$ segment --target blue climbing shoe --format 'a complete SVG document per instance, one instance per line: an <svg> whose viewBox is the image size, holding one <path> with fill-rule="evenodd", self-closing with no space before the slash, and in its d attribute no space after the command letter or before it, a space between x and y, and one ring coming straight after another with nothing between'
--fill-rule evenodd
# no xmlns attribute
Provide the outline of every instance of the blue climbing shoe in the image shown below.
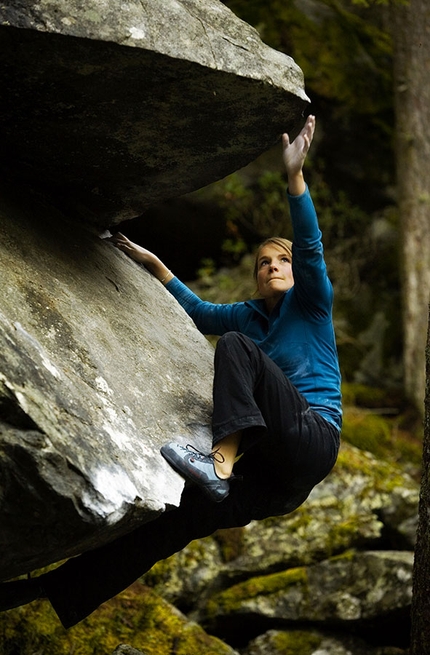
<svg viewBox="0 0 430 655"><path fill-rule="evenodd" d="M163 456L172 467L176 471L180 474L187 480L196 484L215 502L221 502L228 496L230 488L229 479L223 479L218 476L215 469L215 461L224 462L222 454L216 451L208 455L202 453L189 444L185 447L178 443L171 442L163 446L160 451Z"/></svg>

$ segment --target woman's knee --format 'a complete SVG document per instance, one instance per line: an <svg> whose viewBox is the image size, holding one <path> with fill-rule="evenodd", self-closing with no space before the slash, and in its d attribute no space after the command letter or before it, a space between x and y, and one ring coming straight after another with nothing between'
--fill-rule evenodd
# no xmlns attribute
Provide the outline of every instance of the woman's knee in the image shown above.
<svg viewBox="0 0 430 655"><path fill-rule="evenodd" d="M236 331L230 331L223 334L218 341L217 346L217 348L233 343L235 343L240 340L240 337L244 335Z"/></svg>
<svg viewBox="0 0 430 655"><path fill-rule="evenodd" d="M223 352L224 350L241 351L245 350L248 353L252 351L256 347L254 343L250 338L239 332L235 331L229 331L220 337L217 344L217 351Z"/></svg>

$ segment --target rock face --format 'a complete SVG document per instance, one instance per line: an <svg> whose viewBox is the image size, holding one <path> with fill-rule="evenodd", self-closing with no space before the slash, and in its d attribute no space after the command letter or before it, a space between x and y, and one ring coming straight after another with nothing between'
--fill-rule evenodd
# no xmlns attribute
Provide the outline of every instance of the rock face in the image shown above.
<svg viewBox="0 0 430 655"><path fill-rule="evenodd" d="M2 524L0 535L0 576L4 579L84 550L131 528L138 521L152 519L168 505L178 504L183 483L158 454L161 444L177 435L186 440L199 440L201 448L209 445L212 349L169 293L149 273L99 237L65 222L59 215L46 217L47 206L38 207L34 199L5 199L4 193L0 200L2 235L0 242L0 285L2 297L0 311L0 497Z"/></svg>
<svg viewBox="0 0 430 655"><path fill-rule="evenodd" d="M2 144L0 163L1 176L15 183L44 191L72 216L105 227L142 213L151 203L200 188L250 162L276 142L283 131L293 131L302 120L301 115L307 103L301 71L292 59L263 45L256 31L216 0L152 0L140 3L48 0L44 2L13 0L0 6L0 133Z"/></svg>

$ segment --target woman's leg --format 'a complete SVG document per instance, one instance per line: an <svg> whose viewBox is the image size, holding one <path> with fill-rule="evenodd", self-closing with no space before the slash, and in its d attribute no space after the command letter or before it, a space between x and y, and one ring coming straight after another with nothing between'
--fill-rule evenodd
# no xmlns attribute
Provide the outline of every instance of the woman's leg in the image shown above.
<svg viewBox="0 0 430 655"><path fill-rule="evenodd" d="M251 520L291 512L304 502L314 485L328 473L336 458L338 439L337 430L314 412L281 371L252 341L237 333L229 333L220 340L216 355L217 363L214 391L214 446L236 434L229 445L234 451L239 441L243 456L236 467L243 476L243 481L232 482L229 496L221 503L213 503L196 487L185 489L180 506L107 545L72 559L55 570L36 579L53 606L64 626L69 627L83 619L101 604L127 587L160 560L172 555L194 539L212 534L216 529L246 525ZM33 600L23 594L23 603Z"/></svg>
<svg viewBox="0 0 430 655"><path fill-rule="evenodd" d="M232 475L233 468L241 442L242 432L235 432L235 433L228 435L218 442L216 447L214 450L214 465L217 476L222 479L229 479Z"/></svg>
<svg viewBox="0 0 430 655"><path fill-rule="evenodd" d="M219 528L237 527L245 525L251 521L252 510L258 495L258 486L247 488L238 483L233 484L229 498L221 504L212 503L197 487L188 487L183 493L180 506L143 525L131 532L101 547L70 559L64 564L46 574L32 579L0 584L0 600L4 600L2 609L8 609L7 600L11 601L10 607L30 602L41 596L49 599L64 627L69 628L85 618L101 604L121 592L147 571L158 561L166 558L185 547L192 540L210 535Z"/></svg>
<svg viewBox="0 0 430 655"><path fill-rule="evenodd" d="M279 485L295 483L297 488L308 489L324 478L332 468L336 459L339 443L339 431L310 408L306 400L291 383L279 367L249 338L237 332L228 332L219 340L215 355L215 370L213 390L213 417L212 421L213 441L211 454L196 453L192 448L173 443L163 446L161 451L169 463L185 478L198 485L216 502L224 501L229 494L230 480L227 476L231 472L236 454L242 452L248 463L252 457L269 479L275 479Z"/></svg>
<svg viewBox="0 0 430 655"><path fill-rule="evenodd" d="M269 477L274 477L281 481L294 479L305 487L316 483L325 477L334 464L339 444L339 431L310 408L306 400L291 383L279 367L249 338L239 333L231 332L224 335L218 342L215 358L213 429L213 450L217 449L229 435L241 432L240 450L252 456L267 472Z"/></svg>

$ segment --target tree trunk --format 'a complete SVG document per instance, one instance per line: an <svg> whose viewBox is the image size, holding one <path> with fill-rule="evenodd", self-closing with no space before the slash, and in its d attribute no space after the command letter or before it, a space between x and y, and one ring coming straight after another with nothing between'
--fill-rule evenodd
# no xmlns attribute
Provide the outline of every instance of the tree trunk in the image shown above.
<svg viewBox="0 0 430 655"><path fill-rule="evenodd" d="M423 407L425 388L425 366L424 357L427 323L427 312L430 288L430 68L430 0L411 0L408 6L394 6L392 12L394 27L394 61L397 152L398 199L401 228L401 247L403 288L404 362L404 387L408 396L421 411Z"/></svg>
<svg viewBox="0 0 430 655"><path fill-rule="evenodd" d="M415 554L412 607L412 623L410 655L429 655L430 651L430 305L429 307L429 315L426 354L426 374L427 382L426 386L424 440L423 455L423 470L419 510L419 519Z"/></svg>

